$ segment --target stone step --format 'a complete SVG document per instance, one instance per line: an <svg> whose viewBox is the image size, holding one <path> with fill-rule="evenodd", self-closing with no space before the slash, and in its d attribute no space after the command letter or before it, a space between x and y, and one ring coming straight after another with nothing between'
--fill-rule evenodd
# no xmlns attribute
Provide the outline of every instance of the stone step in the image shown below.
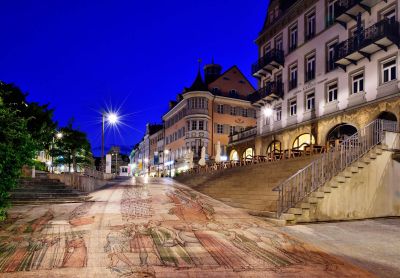
<svg viewBox="0 0 400 278"><path fill-rule="evenodd" d="M364 162L360 161L356 162L355 161L355 166L361 169L366 167L366 164Z"/></svg>
<svg viewBox="0 0 400 278"><path fill-rule="evenodd" d="M324 198L325 194L324 192L314 191L316 192L312 192L311 195L313 198Z"/></svg>
<svg viewBox="0 0 400 278"><path fill-rule="evenodd" d="M346 181L346 177L344 176L337 175L339 176L335 176L333 180L339 183L345 183Z"/></svg>
<svg viewBox="0 0 400 278"><path fill-rule="evenodd" d="M369 152L368 155L369 158L373 160L375 160L377 158L377 154L373 153L374 152Z"/></svg>
<svg viewBox="0 0 400 278"><path fill-rule="evenodd" d="M307 197L305 200L306 203L313 204L317 204L318 202L318 198L314 197Z"/></svg>
<svg viewBox="0 0 400 278"><path fill-rule="evenodd" d="M332 189L329 184L327 184L323 186L317 191L321 192L326 193L331 193Z"/></svg>
<svg viewBox="0 0 400 278"><path fill-rule="evenodd" d="M290 208L288 211L289 214L300 215L304 212L303 211L301 208Z"/></svg>
<svg viewBox="0 0 400 278"><path fill-rule="evenodd" d="M268 211L260 211L248 210L247 212L251 215L260 217L271 218L276 218L276 212Z"/></svg>
<svg viewBox="0 0 400 278"><path fill-rule="evenodd" d="M310 209L311 207L310 203L306 202L302 202L296 205L297 208L306 209Z"/></svg>
<svg viewBox="0 0 400 278"><path fill-rule="evenodd" d="M261 219L275 226L281 227L286 226L286 220L282 219L273 218L263 217Z"/></svg>
<svg viewBox="0 0 400 278"><path fill-rule="evenodd" d="M359 168L355 166L352 166L348 167L348 169L351 173L355 174L353 173L358 173L359 172Z"/></svg>
<svg viewBox="0 0 400 278"><path fill-rule="evenodd" d="M369 164L371 163L371 159L368 157L365 156L360 159L360 160L362 163Z"/></svg>
<svg viewBox="0 0 400 278"><path fill-rule="evenodd" d="M282 215L281 213L280 219L288 221L292 221L295 220L295 215L290 213L283 213Z"/></svg>
<svg viewBox="0 0 400 278"><path fill-rule="evenodd" d="M350 178L352 177L352 175L351 171L348 171L347 169L345 170L338 174L340 175L337 176L341 177Z"/></svg>

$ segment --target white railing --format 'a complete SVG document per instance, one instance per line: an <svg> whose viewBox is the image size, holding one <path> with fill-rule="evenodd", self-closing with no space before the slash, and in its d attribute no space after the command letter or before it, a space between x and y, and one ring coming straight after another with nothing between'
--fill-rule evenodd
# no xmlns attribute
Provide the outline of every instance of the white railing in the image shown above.
<svg viewBox="0 0 400 278"><path fill-rule="evenodd" d="M305 167L273 189L274 191L278 191L279 195L277 203L277 216L279 217L282 213L286 212L312 193L321 187L335 176L359 159L371 149L382 142L384 138L385 131L398 132L397 122L377 119L366 126L360 133L356 133L342 142L339 146L333 148Z"/></svg>

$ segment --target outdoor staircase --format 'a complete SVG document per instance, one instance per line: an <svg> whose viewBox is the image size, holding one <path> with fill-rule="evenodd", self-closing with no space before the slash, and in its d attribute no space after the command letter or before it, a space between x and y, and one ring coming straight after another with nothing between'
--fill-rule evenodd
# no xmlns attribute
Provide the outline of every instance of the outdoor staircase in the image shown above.
<svg viewBox="0 0 400 278"><path fill-rule="evenodd" d="M264 215L271 211L276 211L276 206L278 197L278 193L271 190L281 182L286 179L311 162L316 156L303 157L266 163L262 163L227 169L217 172L205 173L201 175L191 176L182 176L175 178L180 182L193 188L198 191L221 201L231 206L244 209L255 215Z"/></svg>
<svg viewBox="0 0 400 278"><path fill-rule="evenodd" d="M64 203L81 202L87 200L88 198L87 194L73 189L67 186L56 179L52 179L48 178L46 174L40 173L36 175L36 178L24 178L20 179L19 184L15 189L10 192L12 204L31 204L54 203Z"/></svg>
<svg viewBox="0 0 400 278"><path fill-rule="evenodd" d="M340 146L317 159L280 184L274 190L279 192L277 212L261 215L267 220L280 225L332 220L359 219L361 213L354 208L358 200L363 208L367 210L374 206L373 202L377 202L377 195L382 188L378 188L380 181L372 182L377 186L368 199L359 200L355 193L368 196L365 179L372 171L379 167L385 167L381 172L383 178L387 169L386 165L392 164L391 159L400 163L400 150L392 148L398 145L398 141L394 141L390 148L384 143L385 131L398 132L397 123L383 120L376 120L370 124L359 134L357 133L343 142ZM338 219L337 212L341 210L341 206L348 205L353 208L345 212L345 217L341 213L343 219ZM321 215L321 211L330 211L333 215ZM383 154L386 158L381 160L377 159ZM399 134L397 133L395 140L399 140ZM366 215L371 215L371 211L367 211ZM347 196L341 195L345 191ZM367 203L367 208L363 205ZM380 200L382 203L382 195Z"/></svg>

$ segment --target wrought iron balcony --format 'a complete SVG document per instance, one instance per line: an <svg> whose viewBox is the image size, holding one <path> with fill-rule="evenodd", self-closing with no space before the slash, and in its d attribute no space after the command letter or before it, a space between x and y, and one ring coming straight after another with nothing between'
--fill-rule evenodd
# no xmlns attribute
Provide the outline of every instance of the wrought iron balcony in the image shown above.
<svg viewBox="0 0 400 278"><path fill-rule="evenodd" d="M262 57L255 63L252 66L252 72L253 76L258 77L267 75L266 74L266 73L270 73L271 74L273 69L275 68L279 68L280 66L284 66L284 54L283 50L275 49L273 49L267 53Z"/></svg>
<svg viewBox="0 0 400 278"><path fill-rule="evenodd" d="M229 143L233 143L250 138L255 137L257 133L257 127L252 127L254 128L247 129L243 131L233 134L229 136Z"/></svg>
<svg viewBox="0 0 400 278"><path fill-rule="evenodd" d="M252 103L265 102L270 102L277 99L282 98L283 98L284 90L283 83L279 81L275 81L273 82L269 82L263 87L256 91L250 95L249 94L249 99Z"/></svg>
<svg viewBox="0 0 400 278"><path fill-rule="evenodd" d="M351 21L352 20L356 20L358 14L367 11L370 15L371 13L371 7L382 1L376 0L339 0L339 1L338 5L334 8L336 8L336 18L335 20L346 28L347 28L347 23ZM385 0L386 3L387 0Z"/></svg>
<svg viewBox="0 0 400 278"><path fill-rule="evenodd" d="M335 48L335 64L345 70L349 64L357 64L358 61L364 58L370 59L371 55L378 51L387 49L390 45L395 44L399 47L399 22L392 20L383 20L362 31L356 31L354 36L338 44Z"/></svg>

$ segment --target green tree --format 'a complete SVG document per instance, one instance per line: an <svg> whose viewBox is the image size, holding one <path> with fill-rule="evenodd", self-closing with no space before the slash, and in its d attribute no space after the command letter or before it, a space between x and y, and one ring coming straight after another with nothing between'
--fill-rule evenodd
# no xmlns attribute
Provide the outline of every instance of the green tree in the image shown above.
<svg viewBox="0 0 400 278"><path fill-rule="evenodd" d="M62 140L58 140L54 146L51 152L52 156L55 157L55 164L61 165L68 165L69 172L73 168L75 172L78 170L78 166L83 167L93 164L93 156L91 152L91 147L89 142L85 133L79 130L73 128L71 121L66 127L60 129L60 131L63 135Z"/></svg>
<svg viewBox="0 0 400 278"><path fill-rule="evenodd" d="M54 110L49 108L49 104L41 105L35 102L28 102L27 99L28 94L22 92L18 87L13 84L4 83L0 81L0 97L5 107L15 111L16 115L25 119L27 128L31 135L31 136L35 143L35 147L36 151L44 150L48 150L52 140L55 131L57 127L57 123L52 120L53 116Z"/></svg>
<svg viewBox="0 0 400 278"><path fill-rule="evenodd" d="M6 216L6 210L9 206L9 191L13 189L16 185L20 176L23 165L30 164L35 154L35 143L27 128L27 120L18 116L16 111L6 107L0 102L0 181L0 221L4 220Z"/></svg>

